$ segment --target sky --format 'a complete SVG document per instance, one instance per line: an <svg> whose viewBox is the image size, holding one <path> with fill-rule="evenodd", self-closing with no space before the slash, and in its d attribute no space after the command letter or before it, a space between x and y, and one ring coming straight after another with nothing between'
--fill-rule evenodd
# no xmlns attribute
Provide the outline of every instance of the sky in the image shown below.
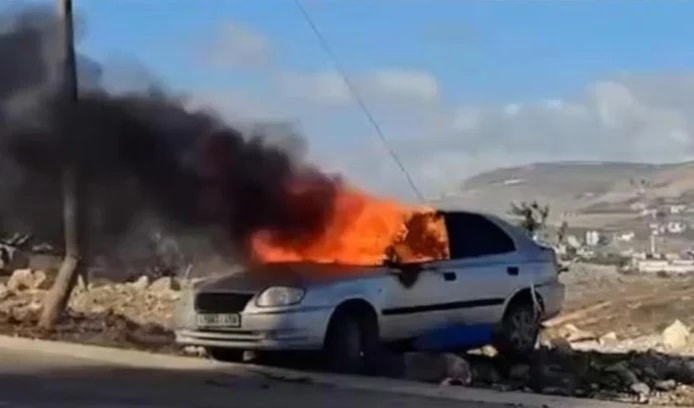
<svg viewBox="0 0 694 408"><path fill-rule="evenodd" d="M374 192L402 197L412 196L411 190L357 101L359 96L418 187L428 197L458 189L465 178L496 167L557 160L603 160L669 162L694 158L694 25L690 24L694 2L673 0L299 0L322 35L353 88L347 87L343 76L293 0L73 0L80 19L79 51L105 64L107 81L115 88L139 87L154 79L171 90L188 94L197 106L212 107L231 122L245 120L291 122L307 139L308 159ZM18 4L43 3L48 0L11 0Z"/></svg>

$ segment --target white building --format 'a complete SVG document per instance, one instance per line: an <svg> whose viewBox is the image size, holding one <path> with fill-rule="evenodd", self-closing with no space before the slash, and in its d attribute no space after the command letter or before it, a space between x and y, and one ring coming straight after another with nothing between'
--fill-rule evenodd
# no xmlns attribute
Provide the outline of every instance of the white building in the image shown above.
<svg viewBox="0 0 694 408"><path fill-rule="evenodd" d="M588 230L590 231L586 231L585 238L586 245L591 246L597 246L600 240L600 235L598 231L592 230Z"/></svg>
<svg viewBox="0 0 694 408"><path fill-rule="evenodd" d="M635 233L632 231L625 231L627 232L623 232L616 234L616 240L624 242L628 242L632 241L635 237Z"/></svg>
<svg viewBox="0 0 694 408"><path fill-rule="evenodd" d="M672 221L668 223L666 227L668 232L674 234L679 234L683 233L686 229L686 225L682 222Z"/></svg>
<svg viewBox="0 0 694 408"><path fill-rule="evenodd" d="M687 207L685 206L687 205L678 204L674 204L676 205L671 205L669 208L670 213L673 214L679 214L685 211Z"/></svg>

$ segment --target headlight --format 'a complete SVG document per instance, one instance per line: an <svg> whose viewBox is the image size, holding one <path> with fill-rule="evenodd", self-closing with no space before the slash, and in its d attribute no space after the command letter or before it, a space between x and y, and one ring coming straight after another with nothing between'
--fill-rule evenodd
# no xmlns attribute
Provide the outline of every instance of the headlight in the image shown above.
<svg viewBox="0 0 694 408"><path fill-rule="evenodd" d="M258 297L255 304L260 307L267 307L286 306L299 303L304 298L305 290L300 288L286 287L270 287L262 292Z"/></svg>

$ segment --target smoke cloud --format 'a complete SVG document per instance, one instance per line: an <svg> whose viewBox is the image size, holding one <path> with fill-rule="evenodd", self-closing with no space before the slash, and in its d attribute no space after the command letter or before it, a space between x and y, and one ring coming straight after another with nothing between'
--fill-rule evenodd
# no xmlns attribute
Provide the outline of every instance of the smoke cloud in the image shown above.
<svg viewBox="0 0 694 408"><path fill-rule="evenodd" d="M320 233L331 213L339 180L324 174L304 162L301 157L271 143L261 134L246 135L225 123L213 113L187 109L184 99L172 97L162 89L145 93L112 94L99 87L100 66L83 56L79 56L80 100L76 106L68 106L55 96L54 68L57 33L54 17L46 10L22 10L4 19L0 27L0 113L0 170L3 180L2 197L11 197L2 212L16 216L21 213L37 229L50 230L53 239L60 241L60 173L67 163L78 170L87 235L100 231L116 236L123 233L141 211L153 209L168 221L182 228L210 227L223 231L226 246L240 256L248 256L247 244L250 234L260 229L277 231L277 239L290 246L293 240Z"/></svg>

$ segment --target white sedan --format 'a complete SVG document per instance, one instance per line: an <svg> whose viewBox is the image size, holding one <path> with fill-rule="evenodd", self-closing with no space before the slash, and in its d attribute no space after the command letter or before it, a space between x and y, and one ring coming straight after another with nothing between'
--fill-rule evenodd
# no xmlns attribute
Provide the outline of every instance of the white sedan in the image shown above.
<svg viewBox="0 0 694 408"><path fill-rule="evenodd" d="M245 350L323 350L333 370L345 372L364 372L377 362L381 345L417 346L417 340L445 328L487 326L493 328L493 337L482 342L492 343L502 354L522 354L531 351L536 342L541 322L559 313L564 299L565 288L558 280L558 268L554 251L535 242L521 229L493 216L458 211L443 212L449 239L451 259L404 266L365 267L308 263L271 264L251 270L210 279L186 290L176 308L176 339L179 344L203 346L214 359L239 360Z"/></svg>

